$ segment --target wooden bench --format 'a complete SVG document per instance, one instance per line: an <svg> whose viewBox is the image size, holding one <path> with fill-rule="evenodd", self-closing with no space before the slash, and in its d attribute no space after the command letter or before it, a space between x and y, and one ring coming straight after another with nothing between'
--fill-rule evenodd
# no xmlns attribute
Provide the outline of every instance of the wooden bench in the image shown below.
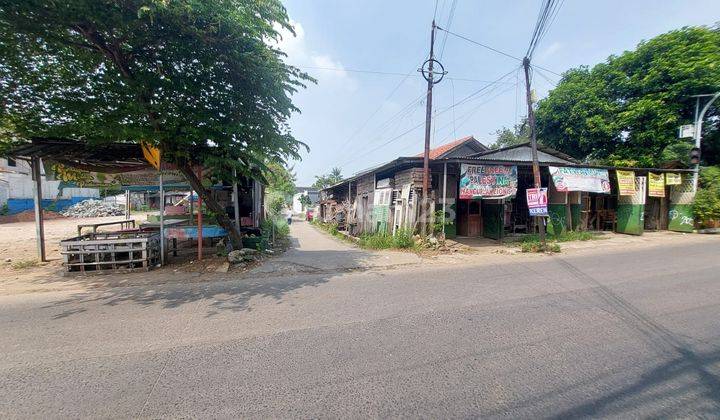
<svg viewBox="0 0 720 420"><path fill-rule="evenodd" d="M126 219L126 220L107 222L80 224L77 225L77 230L78 236L82 236L82 228L92 228L93 233L97 233L97 229L101 226L105 226L120 225L120 230L129 229L131 224L134 229L136 226L136 221L133 219Z"/></svg>

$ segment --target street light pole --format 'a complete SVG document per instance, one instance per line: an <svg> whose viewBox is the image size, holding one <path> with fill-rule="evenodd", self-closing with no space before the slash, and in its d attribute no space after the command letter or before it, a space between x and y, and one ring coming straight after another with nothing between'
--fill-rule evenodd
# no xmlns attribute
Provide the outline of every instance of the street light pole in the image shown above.
<svg viewBox="0 0 720 420"><path fill-rule="evenodd" d="M696 107L696 116L694 137L695 139L695 148L700 149L701 147L701 141L702 123L705 115L708 110L715 100L717 100L720 96L720 92L716 92L718 93L713 94L711 99L704 105L701 111L697 114L697 110L699 106L700 96L710 96L708 95L699 95L697 100ZM695 164L693 178L693 182L694 190L697 191L698 186L699 166L699 162Z"/></svg>

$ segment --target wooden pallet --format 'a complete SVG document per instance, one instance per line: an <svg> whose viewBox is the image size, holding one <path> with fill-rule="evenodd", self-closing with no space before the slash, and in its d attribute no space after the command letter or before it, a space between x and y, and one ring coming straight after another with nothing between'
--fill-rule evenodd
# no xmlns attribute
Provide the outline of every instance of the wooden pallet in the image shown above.
<svg viewBox="0 0 720 420"><path fill-rule="evenodd" d="M91 233L61 241L60 243L65 267L68 272L102 272L133 271L138 270L147 271L159 261L160 255L160 237L158 232L103 232L101 233Z"/></svg>

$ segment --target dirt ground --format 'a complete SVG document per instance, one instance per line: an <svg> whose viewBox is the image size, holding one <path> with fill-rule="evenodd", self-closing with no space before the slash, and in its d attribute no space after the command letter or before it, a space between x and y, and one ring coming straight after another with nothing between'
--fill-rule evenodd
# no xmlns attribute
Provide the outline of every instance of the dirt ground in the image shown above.
<svg viewBox="0 0 720 420"><path fill-rule="evenodd" d="M124 220L124 216L113 216L96 218L62 218L45 221L46 251L48 262L38 264L34 222L0 223L0 294L9 294L50 291L168 283L182 281L196 282L221 280L228 277L228 273L218 272L226 259L215 255L215 248L205 247L203 263L197 262L195 244L190 244L185 248L180 250L180 256L171 258L172 264L162 269L156 269L146 272L121 273L110 275L90 275L86 276L66 275L62 266L59 243L61 240L77 236L77 224L95 223ZM146 214L134 214L133 217L138 223L147 219ZM112 230L114 226L100 228L99 230Z"/></svg>
<svg viewBox="0 0 720 420"><path fill-rule="evenodd" d="M109 275L65 275L59 251L59 240L75 236L77 231L77 224L121 220L123 216L79 219L69 218L47 220L45 224L46 246L48 262L39 264L37 260L34 222L0 223L0 295L61 290L78 290L99 289L122 286L135 286L187 282L206 282L237 279L254 266L226 271L222 269L226 258L215 255L215 249L206 246L202 263L197 262L195 244L189 244L180 252L180 256L171 258L168 266L145 272L121 273ZM634 236L609 233L603 234L603 239L580 242L561 243L562 254L608 252L681 243L691 246L701 246L709 241L720 241L720 235L684 234L664 231L660 232L647 232L641 236ZM468 264L499 263L505 261L530 261L548 256L520 253L519 248L483 239L466 239L453 246L457 251L437 254L430 252L421 254L420 265L446 264ZM146 219L146 214L137 214L132 217L139 222Z"/></svg>

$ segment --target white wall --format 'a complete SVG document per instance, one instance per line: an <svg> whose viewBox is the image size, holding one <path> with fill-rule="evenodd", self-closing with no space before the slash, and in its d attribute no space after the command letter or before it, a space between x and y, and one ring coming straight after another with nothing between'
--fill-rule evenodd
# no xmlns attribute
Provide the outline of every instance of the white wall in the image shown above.
<svg viewBox="0 0 720 420"><path fill-rule="evenodd" d="M8 167L6 159L0 159L0 168L14 173L6 173L0 172L0 204L4 204L9 198L26 199L33 199L33 183L30 168L28 163L24 161L17 161L15 167ZM100 194L98 188L64 188L59 198L63 199L67 199L75 197L88 197L99 198ZM53 199L58 197L60 181L52 180L48 181L44 175L43 169L42 190L43 199Z"/></svg>

